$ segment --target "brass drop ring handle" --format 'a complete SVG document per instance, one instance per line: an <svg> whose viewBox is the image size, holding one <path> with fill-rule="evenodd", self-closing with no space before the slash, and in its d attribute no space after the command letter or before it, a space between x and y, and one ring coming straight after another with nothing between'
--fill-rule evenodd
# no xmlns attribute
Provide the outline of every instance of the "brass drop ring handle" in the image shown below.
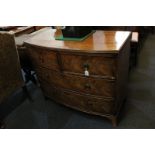
<svg viewBox="0 0 155 155"><path fill-rule="evenodd" d="M87 83L86 85L85 83L85 88L87 89L91 89L91 85Z"/></svg>
<svg viewBox="0 0 155 155"><path fill-rule="evenodd" d="M89 64L88 63L84 63L83 66L85 68L89 69Z"/></svg>

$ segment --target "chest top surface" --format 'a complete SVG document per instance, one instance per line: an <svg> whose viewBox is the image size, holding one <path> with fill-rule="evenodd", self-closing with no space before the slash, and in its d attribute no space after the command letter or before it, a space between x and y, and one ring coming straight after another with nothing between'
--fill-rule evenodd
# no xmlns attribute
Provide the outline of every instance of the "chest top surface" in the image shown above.
<svg viewBox="0 0 155 155"><path fill-rule="evenodd" d="M47 27L33 33L31 33L29 39L26 40L25 43L26 44L53 49L58 50L73 50L77 52L83 52L102 53L118 53L122 47L125 43L128 38L130 37L131 33L132 32L122 31L96 31L83 41L65 41L55 40L55 36L60 35L61 33L59 30L51 29L51 27Z"/></svg>

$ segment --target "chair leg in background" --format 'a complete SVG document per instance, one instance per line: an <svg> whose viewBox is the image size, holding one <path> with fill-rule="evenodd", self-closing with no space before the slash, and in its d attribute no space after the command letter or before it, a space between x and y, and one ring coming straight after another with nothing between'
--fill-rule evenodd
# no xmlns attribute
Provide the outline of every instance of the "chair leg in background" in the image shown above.
<svg viewBox="0 0 155 155"><path fill-rule="evenodd" d="M36 73L31 73L31 70L23 68L23 70L25 74L25 81L27 84L30 80L31 81L36 85L37 85L37 81L34 75Z"/></svg>
<svg viewBox="0 0 155 155"><path fill-rule="evenodd" d="M33 102L33 100L28 90L26 85L25 84L22 88L24 93L25 93L29 100Z"/></svg>

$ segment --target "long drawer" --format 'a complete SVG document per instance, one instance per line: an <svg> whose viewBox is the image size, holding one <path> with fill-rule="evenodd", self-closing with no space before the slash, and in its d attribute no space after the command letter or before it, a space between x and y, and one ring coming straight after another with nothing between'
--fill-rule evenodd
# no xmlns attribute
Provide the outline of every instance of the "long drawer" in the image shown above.
<svg viewBox="0 0 155 155"><path fill-rule="evenodd" d="M39 77L40 81L45 81L50 84L60 88L72 90L77 91L88 94L97 95L105 97L109 97L113 98L115 95L115 80L104 79L100 78L96 78L80 76L71 75L67 74L63 74L53 71L43 68L38 68L37 71L38 79Z"/></svg>
<svg viewBox="0 0 155 155"><path fill-rule="evenodd" d="M42 89L44 93L44 95L49 97L54 100L60 103L65 104L65 105L73 108L76 109L87 112L103 115L105 114L109 114L113 112L114 108L114 101L112 100L108 100L101 98L97 98L87 95L83 95L73 92L65 91L61 89L58 89L44 83L42 83Z"/></svg>
<svg viewBox="0 0 155 155"><path fill-rule="evenodd" d="M77 73L84 74L85 70L88 70L90 75L97 75L109 77L116 77L116 61L115 59L111 57L97 56L93 56L77 55L65 54L61 54L62 67L64 71L73 73Z"/></svg>

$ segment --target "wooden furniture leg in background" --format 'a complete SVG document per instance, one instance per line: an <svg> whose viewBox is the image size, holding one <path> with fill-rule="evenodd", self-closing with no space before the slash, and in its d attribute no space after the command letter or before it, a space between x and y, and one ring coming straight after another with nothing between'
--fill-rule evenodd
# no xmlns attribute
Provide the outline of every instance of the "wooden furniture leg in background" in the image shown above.
<svg viewBox="0 0 155 155"><path fill-rule="evenodd" d="M113 127L117 127L117 116L112 116L111 119Z"/></svg>
<svg viewBox="0 0 155 155"><path fill-rule="evenodd" d="M4 129L5 128L5 124L1 119L0 121L0 129Z"/></svg>

